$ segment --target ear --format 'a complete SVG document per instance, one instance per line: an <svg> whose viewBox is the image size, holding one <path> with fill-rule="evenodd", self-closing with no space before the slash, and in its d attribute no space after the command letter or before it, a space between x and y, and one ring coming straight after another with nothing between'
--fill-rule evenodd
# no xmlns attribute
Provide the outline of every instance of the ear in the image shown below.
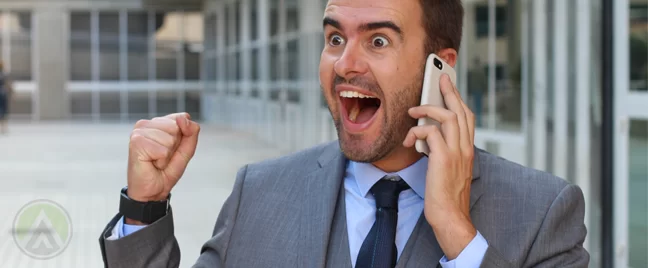
<svg viewBox="0 0 648 268"><path fill-rule="evenodd" d="M440 50L437 54L437 55L454 68L456 68L455 67L457 60L457 51L451 48L447 48Z"/></svg>

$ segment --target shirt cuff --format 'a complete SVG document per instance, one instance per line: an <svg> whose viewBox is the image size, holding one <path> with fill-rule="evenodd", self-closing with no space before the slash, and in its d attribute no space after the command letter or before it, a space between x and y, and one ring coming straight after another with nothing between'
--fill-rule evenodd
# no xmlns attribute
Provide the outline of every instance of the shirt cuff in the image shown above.
<svg viewBox="0 0 648 268"><path fill-rule="evenodd" d="M124 221L124 217L120 218L115 225L112 230L111 236L106 239L109 240L116 240L123 237L127 236L142 229L146 227L148 225L133 225L125 224Z"/></svg>
<svg viewBox="0 0 648 268"><path fill-rule="evenodd" d="M482 261L488 248L488 243L482 235L478 231L477 234L464 250L462 251L456 259L449 261L446 256L443 256L440 263L443 268L465 267L469 268L470 267L480 267Z"/></svg>

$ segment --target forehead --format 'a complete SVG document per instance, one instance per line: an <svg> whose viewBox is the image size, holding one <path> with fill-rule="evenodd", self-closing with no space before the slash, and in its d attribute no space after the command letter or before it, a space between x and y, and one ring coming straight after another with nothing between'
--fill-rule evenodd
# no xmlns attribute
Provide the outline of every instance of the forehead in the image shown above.
<svg viewBox="0 0 648 268"><path fill-rule="evenodd" d="M325 17L333 18L338 21L343 25L353 26L357 24L375 21L384 21L388 20L400 26L407 26L410 24L420 22L420 7L419 0L329 0L324 13Z"/></svg>

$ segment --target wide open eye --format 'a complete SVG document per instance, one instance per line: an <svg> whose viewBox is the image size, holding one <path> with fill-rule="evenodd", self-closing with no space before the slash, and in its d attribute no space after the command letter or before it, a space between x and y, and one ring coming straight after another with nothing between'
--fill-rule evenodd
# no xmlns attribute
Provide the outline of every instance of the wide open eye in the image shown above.
<svg viewBox="0 0 648 268"><path fill-rule="evenodd" d="M376 47L377 48L381 48L385 47L389 45L389 40L386 38L382 36L377 36L373 38L371 42L372 42L372 46Z"/></svg>
<svg viewBox="0 0 648 268"><path fill-rule="evenodd" d="M329 45L333 46L337 46L344 45L345 41L342 37L336 34L329 36Z"/></svg>

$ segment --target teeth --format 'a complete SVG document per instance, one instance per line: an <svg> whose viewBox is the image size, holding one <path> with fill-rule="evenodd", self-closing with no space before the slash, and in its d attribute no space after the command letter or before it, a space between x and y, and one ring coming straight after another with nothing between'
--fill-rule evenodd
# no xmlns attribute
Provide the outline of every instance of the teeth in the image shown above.
<svg viewBox="0 0 648 268"><path fill-rule="evenodd" d="M376 98L372 96L365 95L361 93L353 91L342 91L338 94L342 97L349 98Z"/></svg>
<svg viewBox="0 0 648 268"><path fill-rule="evenodd" d="M358 115L360 111L359 105L354 105L349 114L349 117L350 121L355 122Z"/></svg>

